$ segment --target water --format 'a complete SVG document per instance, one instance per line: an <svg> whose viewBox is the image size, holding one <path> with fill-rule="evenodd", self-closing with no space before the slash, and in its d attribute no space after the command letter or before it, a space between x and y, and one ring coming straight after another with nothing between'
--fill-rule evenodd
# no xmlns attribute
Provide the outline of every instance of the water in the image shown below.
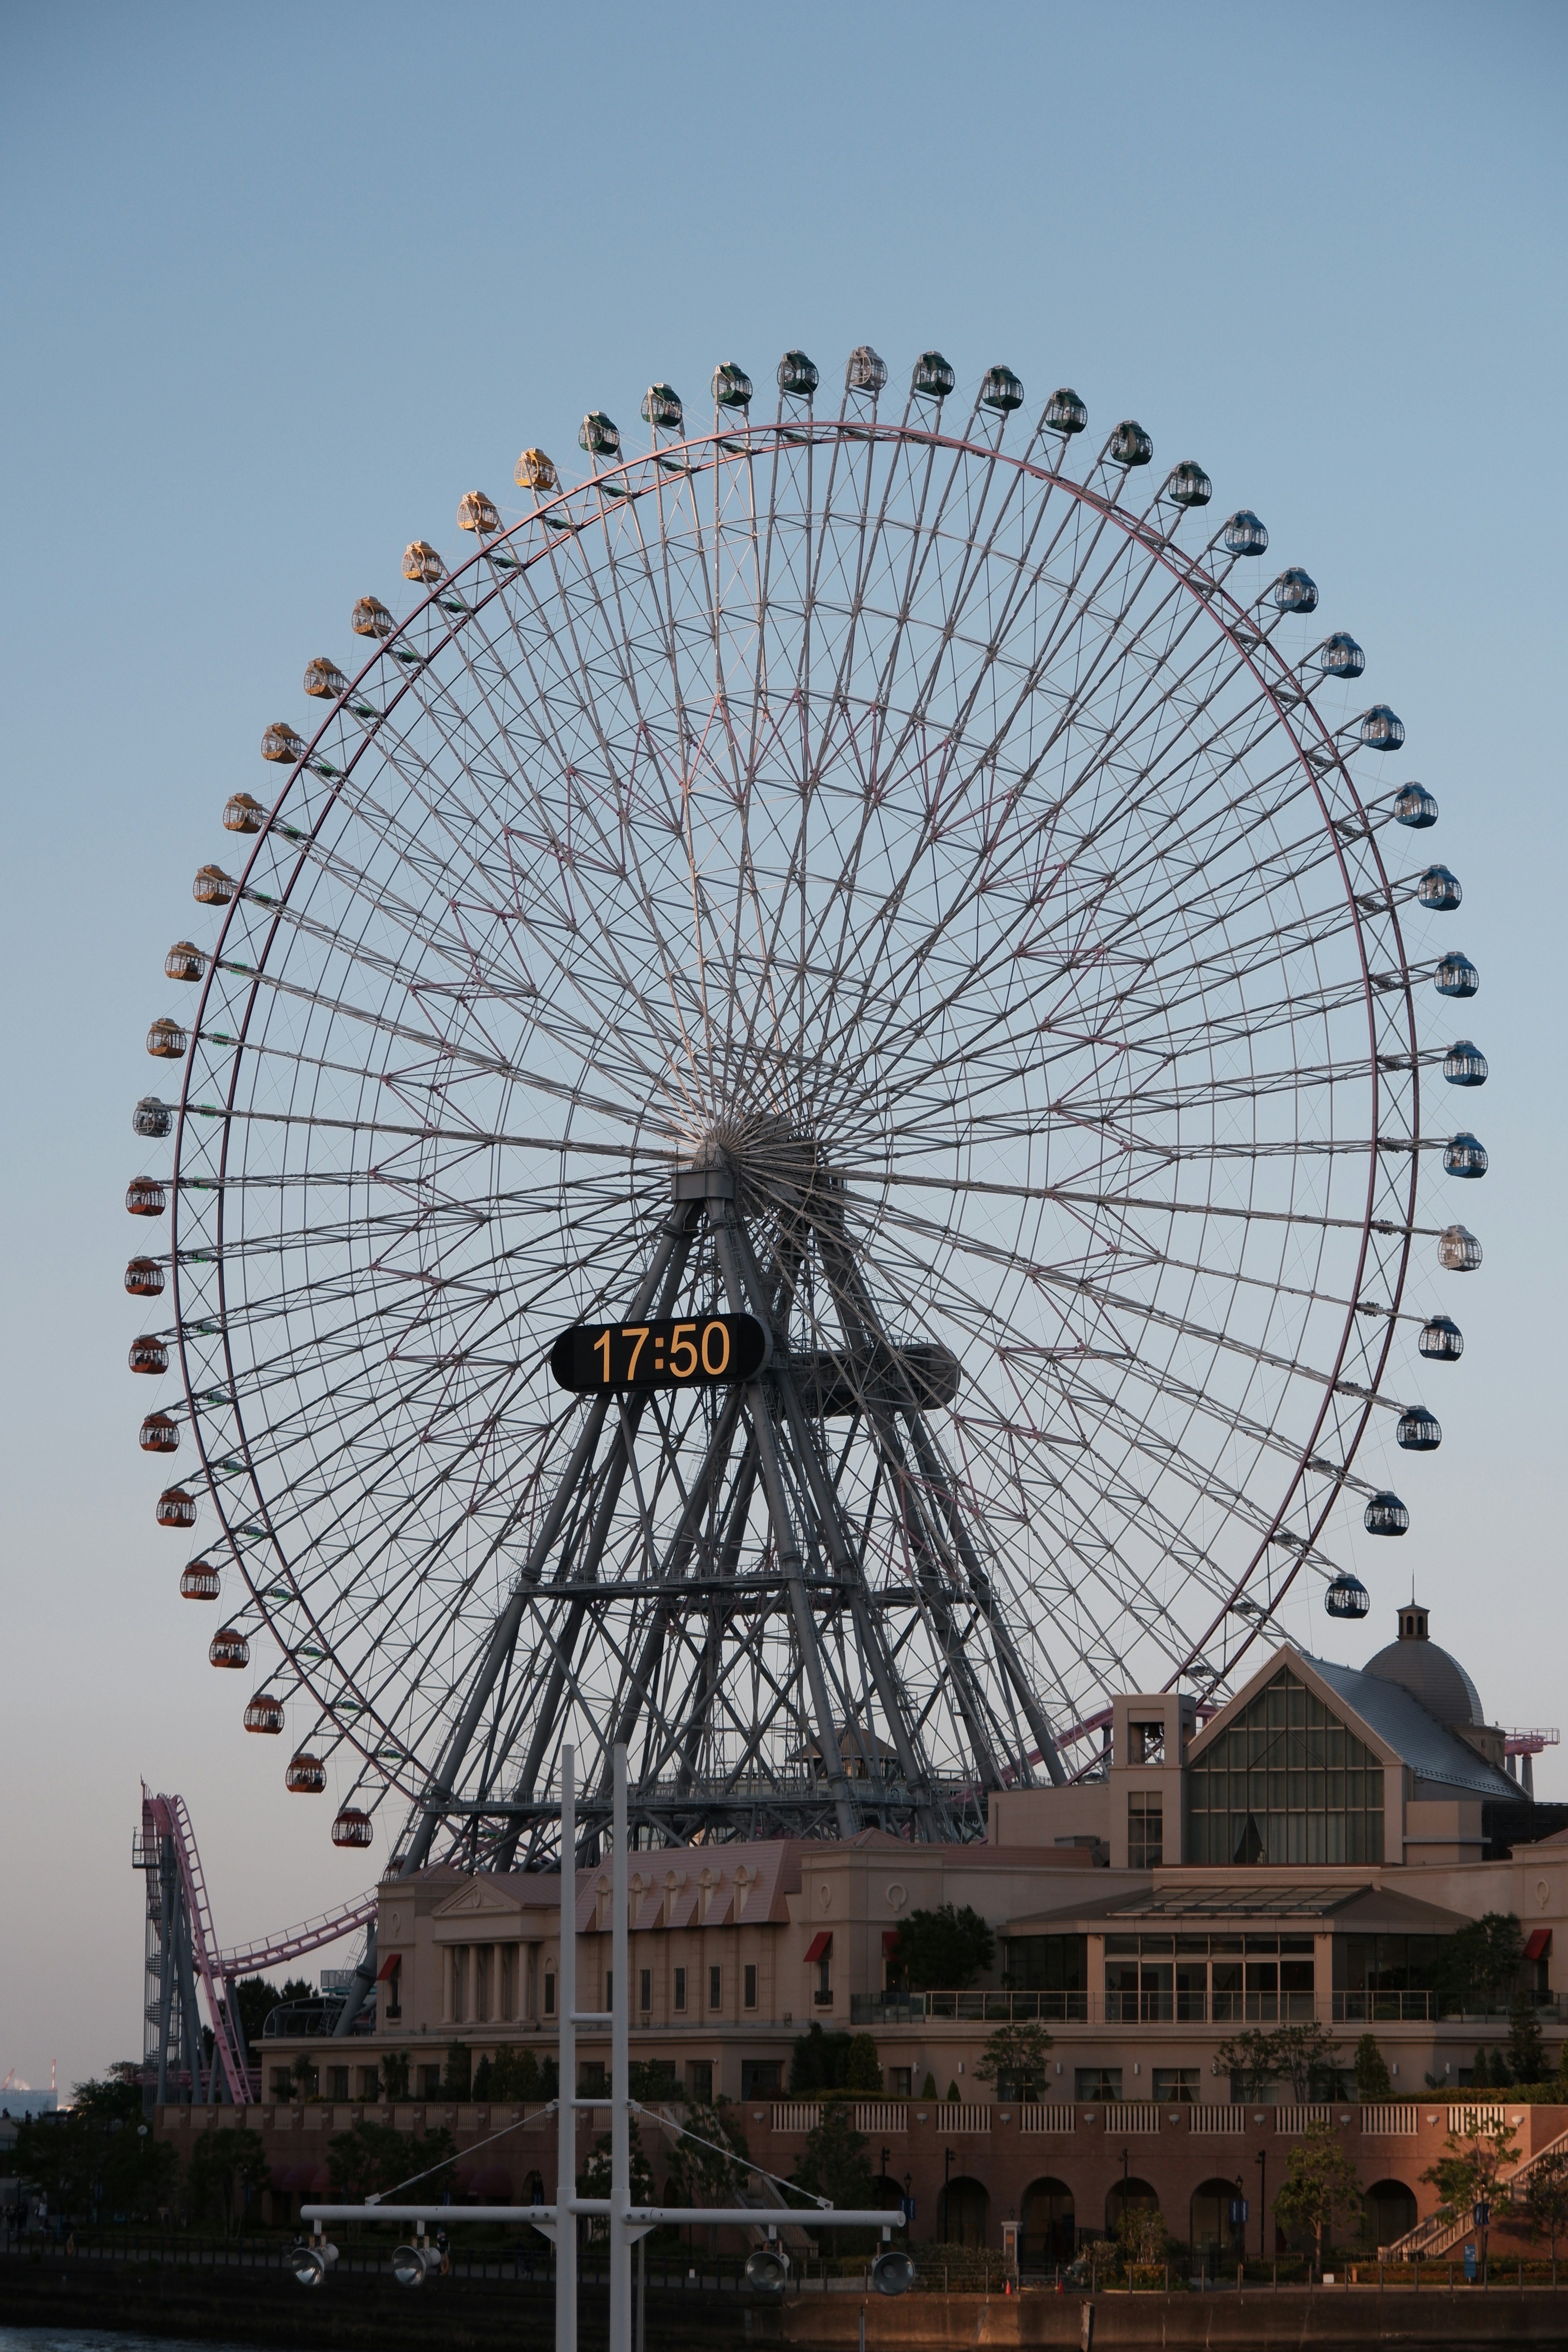
<svg viewBox="0 0 1568 2352"><path fill-rule="evenodd" d="M170 2339L121 2329L46 2326L16 2327L0 2326L0 2352L170 2352ZM238 2346L221 2339L202 2338L204 2352L257 2352L256 2345Z"/></svg>

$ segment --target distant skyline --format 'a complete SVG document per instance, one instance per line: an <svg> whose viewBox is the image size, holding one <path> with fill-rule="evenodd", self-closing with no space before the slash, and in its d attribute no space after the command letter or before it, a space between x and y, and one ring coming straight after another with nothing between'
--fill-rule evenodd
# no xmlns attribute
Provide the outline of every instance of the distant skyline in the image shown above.
<svg viewBox="0 0 1568 2352"><path fill-rule="evenodd" d="M1284 1622L1310 1649L1358 1664L1388 1640L1412 1578L1496 1722L1562 1724L1563 1192L1563 882L1568 865L1561 721L1565 22L1561 7L1284 7L822 6L677 29L637 11L496 7L107 11L67 3L0 29L0 411L8 546L0 575L7 883L5 1575L7 1800L0 1830L0 2058L36 2081L57 2054L61 2087L140 2050L143 1882L129 1867L142 1779L188 1799L224 1941L278 1928L353 1895L384 1859L335 1853L320 1809L284 1795L275 1743L243 1737L232 1683L205 1665L210 1615L178 1600L179 1543L152 1525L158 1469L136 1452L124 1197L149 1019L170 1009L161 959L192 928L191 874L220 852L222 800L258 784L261 727L300 714L303 661L346 655L354 596L395 597L408 540L453 546L458 497L482 487L514 511L511 469L525 442L571 455L585 408L629 417L651 377L694 388L733 355L763 383L789 343L834 370L867 340L898 369L938 343L967 385L1004 360L1035 390L1071 382L1099 416L1137 415L1163 459L1201 459L1222 503L1260 512L1280 563L1304 562L1408 730L1405 766L1442 804L1432 846L1465 885L1453 934L1483 974L1466 1020L1493 1073L1466 1109L1492 1161L1462 1206L1487 1255L1461 1292L1465 1361L1428 1383L1446 1443L1429 1460L1393 1456L1415 1524L1405 1542L1353 1548L1374 1613L1349 1633L1305 1604ZM1568 1797L1559 1749L1538 1759L1537 1793Z"/></svg>

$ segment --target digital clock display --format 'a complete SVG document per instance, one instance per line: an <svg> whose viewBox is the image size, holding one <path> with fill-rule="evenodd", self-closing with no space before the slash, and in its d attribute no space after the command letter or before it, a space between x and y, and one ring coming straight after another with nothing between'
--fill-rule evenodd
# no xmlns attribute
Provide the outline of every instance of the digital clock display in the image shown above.
<svg viewBox="0 0 1568 2352"><path fill-rule="evenodd" d="M576 1393L596 1393L604 1391L711 1387L742 1382L755 1377L764 1362L768 1345L763 1326L750 1315L717 1314L679 1320L662 1319L623 1325L612 1323L575 1326L562 1333L551 1350L551 1370L557 1385Z"/></svg>

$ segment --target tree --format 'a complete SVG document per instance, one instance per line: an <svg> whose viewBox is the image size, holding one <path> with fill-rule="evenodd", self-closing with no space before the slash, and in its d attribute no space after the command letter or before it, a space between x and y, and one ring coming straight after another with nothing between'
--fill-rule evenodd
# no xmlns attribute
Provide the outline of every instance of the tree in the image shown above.
<svg viewBox="0 0 1568 2352"><path fill-rule="evenodd" d="M1448 1938L1438 1963L1439 1990L1446 2008L1464 2011L1479 2005L1492 2007L1503 1990L1511 1986L1523 1961L1523 1936L1517 1915L1489 1912Z"/></svg>
<svg viewBox="0 0 1568 2352"><path fill-rule="evenodd" d="M1120 2263L1130 2277L1133 2267L1163 2264L1170 2235L1159 2205L1142 2200L1123 2201L1117 2223L1116 2239Z"/></svg>
<svg viewBox="0 0 1568 2352"><path fill-rule="evenodd" d="M964 1990L994 1964L995 1950L994 1934L983 1917L968 1906L958 1908L949 1902L933 1909L914 1909L900 1927L893 1958L897 1968L913 1990Z"/></svg>
<svg viewBox="0 0 1568 2352"><path fill-rule="evenodd" d="M922 2100L934 2102L936 2097L936 2088L933 2074L928 2070L923 2080L921 2095Z"/></svg>
<svg viewBox="0 0 1568 2352"><path fill-rule="evenodd" d="M1556 2265L1558 2239L1568 2227L1568 2149L1552 2149L1535 2160L1525 2179L1525 2199L1532 2236L1545 2234L1550 2238L1552 2263Z"/></svg>
<svg viewBox="0 0 1568 2352"><path fill-rule="evenodd" d="M219 2220L226 2234L242 2226L252 2196L270 2185L269 2167L259 2134L242 2126L206 2131L195 2141L186 2170L186 2190L193 2210L199 2218Z"/></svg>
<svg viewBox="0 0 1568 2352"><path fill-rule="evenodd" d="M107 2074L75 2085L72 2108L22 2120L8 2169L46 2199L50 2209L68 2219L84 2219L105 2213L140 2220L174 2202L179 2172L178 2156L169 2143L157 2140L143 2123L140 2065L128 2060L112 2065Z"/></svg>
<svg viewBox="0 0 1568 2352"><path fill-rule="evenodd" d="M472 2096L475 2101L481 2104L489 2103L494 2095L492 2064L489 2053L483 2053L473 2076Z"/></svg>
<svg viewBox="0 0 1568 2352"><path fill-rule="evenodd" d="M1293 2143L1288 2156L1286 2181L1276 2196L1273 2208L1277 2220L1286 2229L1310 2231L1313 2235L1316 2266L1321 2271L1325 2233L1331 2233L1337 2215L1349 2219L1359 2216L1363 2200L1355 2166L1341 2146L1331 2125L1313 2120L1301 2139Z"/></svg>
<svg viewBox="0 0 1568 2352"><path fill-rule="evenodd" d="M1547 2071L1545 2049L1536 2004L1530 1991L1522 1987L1516 1992L1510 2010L1508 2057L1515 2082L1533 2084L1545 2079Z"/></svg>
<svg viewBox="0 0 1568 2352"><path fill-rule="evenodd" d="M977 2080L996 2084L998 2097L1024 2100L1037 2100L1046 2077L1047 2054L1054 2044L1047 2030L1036 2022L1016 2022L1001 2027L988 2037L973 2070Z"/></svg>
<svg viewBox="0 0 1568 2352"><path fill-rule="evenodd" d="M851 2036L843 2030L826 2034L820 2024L814 2021L793 2043L788 2087L791 2097L805 2097L845 2087Z"/></svg>
<svg viewBox="0 0 1568 2352"><path fill-rule="evenodd" d="M684 2132L674 2141L667 2192L672 2203L735 2205L750 2168L749 2152L743 2131L729 2111L729 2102L721 2100L715 2106L699 2103L688 2109Z"/></svg>
<svg viewBox="0 0 1568 2352"><path fill-rule="evenodd" d="M1475 2118L1468 2131L1448 2130L1444 2153L1420 2178L1437 2188L1443 2213L1449 2218L1461 2217L1478 2203L1490 2208L1501 2172L1518 2161L1520 2151L1505 2116L1492 2123ZM1480 2227L1481 2258L1485 2263L1489 2223L1483 2222Z"/></svg>
<svg viewBox="0 0 1568 2352"><path fill-rule="evenodd" d="M335 2199L343 2202L360 2201L373 2195L384 2196L420 2175L419 2195L437 2197L455 2187L455 2143L449 2131L440 2126L416 2134L405 2133L392 2125L364 2121L329 2139L327 2150L329 2179Z"/></svg>
<svg viewBox="0 0 1568 2352"><path fill-rule="evenodd" d="M825 2104L817 2127L808 2134L802 2158L792 2178L800 2188L828 2200L835 2207L867 2210L874 2204L875 2182L868 2158L868 2139L855 2128L852 2106L843 2103ZM861 2233L839 2231L833 2233L842 2252L859 2252Z"/></svg>
<svg viewBox="0 0 1568 2352"><path fill-rule="evenodd" d="M448 2098L460 2102L468 2100L471 2091L471 2054L468 2045L461 2040L454 2040L447 2047L443 2090Z"/></svg>
<svg viewBox="0 0 1568 2352"><path fill-rule="evenodd" d="M386 2053L382 2059L380 2072L385 2096L391 2102L405 2100L408 2097L410 2059L406 2052Z"/></svg>
<svg viewBox="0 0 1568 2352"><path fill-rule="evenodd" d="M1338 2045L1320 2022L1279 2025L1268 2038L1271 2046L1274 2074L1288 2081L1297 2104L1307 2102L1315 2086L1327 2083L1330 2097L1341 2068Z"/></svg>
<svg viewBox="0 0 1568 2352"><path fill-rule="evenodd" d="M1361 2036L1356 2045L1352 2064L1358 2098L1363 2103L1372 2103L1390 2098L1392 2095L1392 2081L1387 2063L1373 2035L1369 2032Z"/></svg>
<svg viewBox="0 0 1568 2352"><path fill-rule="evenodd" d="M608 2199L611 2193L612 2162L612 2136L608 2133L598 2136L583 2169L577 2174L577 2193L582 2197ZM642 2144L637 2116L629 2118L629 2163L630 2201L635 2205L651 2205L654 2201L654 2184L651 2168ZM608 2236L607 2217L593 2217L589 2234L596 2239Z"/></svg>
<svg viewBox="0 0 1568 2352"><path fill-rule="evenodd" d="M1219 2044L1215 2057L1221 2072L1230 2075L1233 2098L1245 2102L1260 2098L1279 2073L1273 2037L1257 2029L1249 2029L1237 2036L1227 2038Z"/></svg>
<svg viewBox="0 0 1568 2352"><path fill-rule="evenodd" d="M883 2086L882 2072L874 2039L869 2033L862 2032L851 2037L847 2056L844 2088L861 2096L880 2097Z"/></svg>
<svg viewBox="0 0 1568 2352"><path fill-rule="evenodd" d="M280 2005L283 1996L275 1986L257 1974L238 1980L234 1989L234 2005L247 2051L254 2060L263 2038L266 2021L273 2009Z"/></svg>

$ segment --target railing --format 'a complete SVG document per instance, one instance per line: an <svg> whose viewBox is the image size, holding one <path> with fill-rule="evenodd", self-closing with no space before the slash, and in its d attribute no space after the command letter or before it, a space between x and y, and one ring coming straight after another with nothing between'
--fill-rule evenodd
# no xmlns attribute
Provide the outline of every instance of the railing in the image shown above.
<svg viewBox="0 0 1568 2352"><path fill-rule="evenodd" d="M1333 2110L1327 2103L1279 2105L1273 2109L1275 2133L1301 2137L1311 2124L1326 2124L1331 2122Z"/></svg>
<svg viewBox="0 0 1568 2352"><path fill-rule="evenodd" d="M1229 1992L1215 1990L1212 1995L1212 2019L1215 2023L1266 2023L1311 2021L1317 2014L1317 1995L1307 1991L1269 1992Z"/></svg>
<svg viewBox="0 0 1568 2352"><path fill-rule="evenodd" d="M859 2102L853 2105L854 2129L866 2134L907 2133L910 2102ZM825 2102L785 2101L773 2103L772 2127L775 2132L809 2133L821 2124ZM944 2116L973 2112L954 2105L942 2105L939 2111ZM974 2128L956 2124L955 2128Z"/></svg>
<svg viewBox="0 0 1568 2352"><path fill-rule="evenodd" d="M1197 2103L1187 2110L1192 2131L1207 2135L1235 2135L1246 2133L1247 2110L1245 2105L1235 2103Z"/></svg>
<svg viewBox="0 0 1568 2352"><path fill-rule="evenodd" d="M980 2023L1089 2021L1090 2001L1086 1991L931 1991L900 1994L851 1994L850 2024L889 2024L923 2022L931 2018Z"/></svg>
<svg viewBox="0 0 1568 2352"><path fill-rule="evenodd" d="M1378 1991L1352 1990L1333 1993L1333 2022L1426 2021L1437 2016L1436 1996L1429 1991Z"/></svg>
<svg viewBox="0 0 1568 2352"><path fill-rule="evenodd" d="M1417 2105L1405 2104L1373 2103L1363 2105L1360 2109L1361 2129L1363 2135L1383 2136L1407 2136L1418 2131L1419 2113Z"/></svg>
<svg viewBox="0 0 1568 2352"><path fill-rule="evenodd" d="M912 2024L937 2019L970 2023L1210 2022L1217 2024L1300 2022L1346 2023L1500 2021L1510 2013L1505 2009L1447 2009L1433 1992L1110 1992L976 1990L850 1995L851 2025ZM1568 2002L1537 2002L1535 2011L1543 2024L1568 2023Z"/></svg>
<svg viewBox="0 0 1568 2352"><path fill-rule="evenodd" d="M1105 2105L1103 2112L1106 2131L1134 2134L1142 2133L1160 2133L1165 2106L1153 2102L1111 2102Z"/></svg>
<svg viewBox="0 0 1568 2352"><path fill-rule="evenodd" d="M1076 2130L1076 2105L1065 2103L1027 2103L1020 2105L1018 2113L1019 2131L1026 2135L1047 2133L1070 2133Z"/></svg>

